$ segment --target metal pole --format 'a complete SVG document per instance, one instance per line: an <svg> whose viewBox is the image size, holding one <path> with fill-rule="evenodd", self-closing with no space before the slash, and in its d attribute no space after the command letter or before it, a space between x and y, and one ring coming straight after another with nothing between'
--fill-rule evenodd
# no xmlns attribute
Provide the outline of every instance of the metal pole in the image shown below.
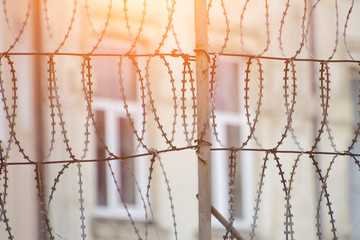
<svg viewBox="0 0 360 240"><path fill-rule="evenodd" d="M34 121L35 151L36 161L41 162L44 160L44 155L43 146L44 142L43 137L43 110L42 106L43 102L42 85L42 75L41 56L33 56L33 83L34 97L33 101L34 105ZM33 47L36 52L42 52L42 42L41 5L41 0L36 0L32 2L33 14ZM43 206L38 206L38 222L39 224L42 218L41 210L43 210ZM44 170L43 166L39 165L38 170L43 178L45 177ZM42 237L40 224L38 226L38 239ZM40 194L40 202L45 203L44 194ZM46 235L44 239L47 239Z"/></svg>
<svg viewBox="0 0 360 240"><path fill-rule="evenodd" d="M34 100L34 113L35 129L36 155L37 161L43 161L44 156L43 147L43 116L42 118L43 111L42 106L43 102L42 85L42 76L41 56L34 56L33 75ZM40 52L42 51L42 35L41 12L41 0L35 0L33 3L34 15L33 13L34 18L33 27L33 47L35 51Z"/></svg>
<svg viewBox="0 0 360 240"><path fill-rule="evenodd" d="M196 77L197 107L197 124L198 146L197 155L198 153L198 202L199 240L211 240L211 169L210 144L211 140L210 136L209 117L209 81L208 77L209 63L209 56L207 52L208 48L208 35L207 26L208 22L207 15L207 0L195 0L195 27Z"/></svg>

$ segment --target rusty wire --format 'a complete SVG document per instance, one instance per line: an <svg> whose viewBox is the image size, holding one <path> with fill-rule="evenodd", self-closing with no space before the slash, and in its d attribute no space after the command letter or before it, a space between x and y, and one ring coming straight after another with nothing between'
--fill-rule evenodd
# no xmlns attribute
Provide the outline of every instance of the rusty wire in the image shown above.
<svg viewBox="0 0 360 240"><path fill-rule="evenodd" d="M191 52L183 52L182 33L178 32L175 20L179 11L177 1L165 0L166 15L160 39L153 50L137 52L143 41L150 13L148 0L143 0L140 18L136 34L132 25L131 4L126 0L122 1L124 28L130 43L125 52L101 52L100 48L109 34L110 25L115 21L113 14L116 10L113 1L109 0L101 29L96 29L89 1L85 0L84 5L76 0L65 2L72 3L72 12L65 35L58 39L54 37L55 27L47 0L43 0L44 19L48 33L46 39L58 43L52 52L37 52L30 48L22 53L17 47L22 44L28 46L25 34L31 18L32 0L28 2L21 26L15 31L8 7L10 1L2 0L5 23L14 37L0 53L0 90L7 137L0 140L0 181L2 185L0 193L0 219L3 223L9 239L14 239L9 218L7 201L9 176L7 168L15 166L34 166L36 187L40 206L41 239L57 239L49 217L49 212L56 196L58 185L74 163L77 169L81 239L86 239L85 202L83 173L85 164L96 162L105 162L127 214L135 235L139 239L148 238L149 221L153 223L158 238L158 228L150 199L150 190L153 183L155 165L158 164L166 186L173 224L173 236L179 238L173 193L166 167L162 162L162 156L169 152L192 150L197 151L201 139L196 139L197 100L194 75L195 52L204 50L196 49ZM311 23L322 4L320 0L309 6L309 1L302 1L303 7L299 20L300 26L300 39L291 57L286 57L285 50L290 43L285 39L286 29L294 2L287 1L280 15L279 22L273 14L274 3L266 1L259 9L264 12L263 40L266 46L254 50L249 47L249 31L253 2L248 0L242 3L240 9L232 9L230 2L221 0L218 9L212 0L208 3L208 18L210 26L217 22L214 12L218 10L224 23L223 36L219 49L212 48L205 54L209 57L210 91L209 101L210 113L208 117L211 122L214 141L218 142L221 147L212 147L212 151L227 151L229 159L228 193L229 225L224 230L224 239L233 239L230 229L234 222L234 193L238 156L245 152L260 153L260 174L255 199L252 221L248 228L252 240L260 227L259 217L269 163L275 163L285 200L284 215L284 236L288 239L296 239L294 227L297 221L291 197L294 192L295 171L307 155L313 166L320 187L315 214L317 235L320 240L323 234L321 211L325 201L331 231L332 239L338 239L336 217L328 185L328 180L340 156L349 157L360 170L359 153L355 148L360 132L360 122L356 123L355 133L349 146L343 149L336 145L336 135L332 129L330 113L333 105L330 101L333 82L341 81L331 76L330 71L339 67L349 68L354 65L359 68L360 61L352 51L349 40L352 35L350 28L356 9L353 0L347 10L345 19L341 19L339 1L334 1L334 45L329 56L319 56L309 49ZM46 96L48 100L49 115L47 119L50 126L48 148L45 159L35 159L27 151L18 135L19 87L22 82L17 80L21 67L15 65L17 57L33 57L46 58L47 82ZM122 97L123 110L139 146L145 153L134 153L130 156L119 156L108 147L99 130L94 111L94 60L101 57L116 59L118 71L112 74L117 76L117 88ZM242 116L245 120L247 130L239 146L228 146L222 139L218 128L219 114L215 106L219 88L222 82L216 75L224 57L235 59L243 64L241 81L243 85ZM59 86L56 61L63 56L80 60L81 86L86 113L84 123L82 152L80 156L75 155L65 119L64 107L61 102L67 95ZM300 139L295 124L297 116L298 103L305 100L300 96L298 86L301 75L297 70L302 63L311 64L319 70L317 82L319 88L317 92L320 105L317 109L320 117L315 138L309 148ZM136 184L137 191L141 198L146 223L145 232L141 233L124 199L123 192L110 162L149 156L150 164L146 193L142 193L133 170L127 168ZM279 126L283 128L280 138L274 139L272 147L267 147L260 131L266 110L264 108L270 70L265 67L268 62L285 64L281 70L283 76L282 91L285 119ZM159 110L160 103L155 93L156 89L151 70L151 62L161 59L159 68L165 68L167 81L170 85L169 95L173 112L164 119ZM124 58L130 61L135 70L139 94L138 104L141 110L141 125L140 130L135 123L135 118L129 109L129 102L124 81ZM88 23L89 30L95 37L95 43L86 51L64 52L63 48L69 43L70 36L75 34L82 10ZM166 143L165 149L155 149L147 142L149 114L153 115L155 130ZM91 146L91 136L98 140L104 149L107 157L96 159L88 157ZM47 190L42 166L54 165L60 168ZM54 147L60 145L68 155L68 159L54 159ZM343 43L348 58L341 58L340 45L341 20L344 20ZM286 172L283 155L290 155L292 159L290 171ZM328 156L331 160L325 168L319 163L318 156ZM16 161L12 158L13 148L17 148L23 161ZM286 148L285 141L293 141L293 148ZM319 150L321 144L326 144L331 150ZM271 38L275 28L278 33L277 41ZM237 11L237 23L229 16ZM167 130L166 123L170 118L172 126ZM236 47L229 47L236 37ZM55 140L58 132L63 142ZM232 35L234 25L238 26L236 33ZM183 134L179 140L179 126ZM276 43L279 50L272 50ZM2 72L5 67L9 73ZM302 178L296 174L296 179ZM172 50L166 48L170 45Z"/></svg>

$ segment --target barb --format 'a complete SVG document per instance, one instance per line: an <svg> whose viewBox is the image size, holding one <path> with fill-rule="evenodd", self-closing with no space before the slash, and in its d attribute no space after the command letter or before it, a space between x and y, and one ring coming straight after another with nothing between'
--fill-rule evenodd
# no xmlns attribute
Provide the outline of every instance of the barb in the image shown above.
<svg viewBox="0 0 360 240"><path fill-rule="evenodd" d="M339 15L338 2L339 1L335 0L335 4L336 20L336 28L335 45L333 51L330 57L329 56L329 60L332 59L336 52L338 47L339 37Z"/></svg>
<svg viewBox="0 0 360 240"><path fill-rule="evenodd" d="M196 101L194 84L194 80L193 78L189 60L187 56L184 56L183 69L182 75L183 75L181 92L182 92L181 102L182 116L183 123L182 125L184 129L185 139L189 146L191 145L193 140L194 140L196 125L196 115L197 117L196 108ZM190 89L192 94L192 98L193 120L192 126L193 126L191 133L191 136L189 136L188 124L186 118L187 120L186 107L186 89L185 85L187 81L185 76L188 74L190 79L189 81L191 85Z"/></svg>
<svg viewBox="0 0 360 240"><path fill-rule="evenodd" d="M243 23L246 10L248 4L250 0L246 0L244 5L242 9L242 11L240 17L240 40L241 48L243 52L247 52L246 51L244 47L244 34L243 29L244 27Z"/></svg>
<svg viewBox="0 0 360 240"><path fill-rule="evenodd" d="M262 165L261 170L260 179L258 183L258 189L256 193L255 204L251 227L250 238L252 240L255 238L256 233L255 233L257 226L257 222L258 216L260 209L260 204L263 191L262 188L263 188L265 175L266 170L267 166L266 165L268 160L268 156L270 152L266 152L265 156L264 156Z"/></svg>
<svg viewBox="0 0 360 240"><path fill-rule="evenodd" d="M52 40L53 38L53 36L50 23L50 18L48 12L48 4L47 6L48 0L43 0L43 7L44 17L46 25L46 29L48 30L49 36Z"/></svg>
<svg viewBox="0 0 360 240"><path fill-rule="evenodd" d="M9 240L15 239L12 233L12 230L10 226L9 219L7 215L6 204L7 191L8 185L8 171L6 165L2 165L0 170L0 181L3 174L4 176L4 182L3 186L4 188L3 192L0 192L0 221L2 221L5 225L5 229L7 233L8 237ZM3 164L6 160L4 155L3 154L2 142L0 140L0 155L1 163ZM0 71L1 73L1 69L0 67Z"/></svg>
<svg viewBox="0 0 360 240"><path fill-rule="evenodd" d="M250 153L251 162L260 166L260 173L252 216L243 217L248 221L251 240L260 231L261 201L265 196L266 173L269 159L273 155L276 173L279 178L285 202L280 211L284 211L284 239L295 239L295 222L303 220L295 217L295 206L291 200L297 192L296 183L301 181L302 175L295 175L304 156L309 157L317 177L314 181L321 186L316 205L316 232L320 240L325 235L320 216L321 208L326 206L333 240L343 234L335 228L335 200L330 197L330 175L335 172L335 163L340 155L353 162L360 171L360 154L355 147L360 134L360 122L356 123L354 135L350 136L345 151L339 151L335 143L342 141L334 127L332 112L337 106L330 104L330 93L336 84L330 72L348 73L351 64L360 64L351 48L351 42L357 40L352 35L350 24L357 12L353 0L346 5L335 0L328 10L334 23L335 39L331 54L327 59L298 58L308 46L311 23L317 16L324 4L319 0L311 3L305 0L300 1L298 16L291 15L296 4L287 0L281 5L265 1L255 8L249 9L250 0L240 3L208 1L207 12L208 24L212 23L209 36L214 38L220 51L196 49L187 54L186 49L192 49L189 44L182 46L183 32L177 32L175 18L187 24L187 19L176 15L181 13L176 0L161 1L167 12L160 16L151 17L147 0L137 3L137 9L127 0L115 4L110 0L105 5L105 12L91 12L97 21L104 22L100 29L95 29L95 21L90 14L88 0L83 5L77 0L69 0L66 10L73 10L65 23L53 23L48 0L42 0L42 9L47 35L44 40L45 48L58 27L65 28L65 35L55 44L54 52L37 52L28 48L22 52L13 52L20 42L29 41L25 33L29 24L32 0L28 0L25 15L20 16L19 31L0 54L0 100L3 105L0 122L4 122L0 142L0 220L3 225L3 235L13 240L15 236L10 223L9 184L12 180L9 168L19 166L34 167L34 182L38 196L40 239L62 238L53 229L49 214L56 203L57 189L72 165L77 172L78 201L81 239L86 239L86 229L85 210L92 210L85 203L89 197L87 177L88 165L101 162L106 164L106 174L125 214L134 236L138 239L153 238L151 230L155 230L155 238L160 239L162 226L155 220L156 212L152 205L152 194L160 177L166 186L167 195L165 200L170 206L173 238L177 239L179 227L175 214L174 189L171 188L167 170L162 161L162 154L188 150L203 159L199 152L199 144L213 144L202 139L205 133L196 124L198 102L193 71L194 52L201 52L206 55L209 65L209 112L206 124L211 123L213 141L217 141L221 147L210 151L226 151L228 163L227 201L224 205L228 208L229 219L224 226L224 239L235 239L234 230L238 222L235 212L235 188L239 171L248 171L238 167L239 153ZM110 150L95 113L94 96L93 59L99 57L118 59L117 70L110 74L117 79L121 103L117 113L128 120L136 145L146 153L133 153L129 156L118 156ZM23 147L31 147L23 136L22 119L16 115L24 108L22 101L27 100L26 69L16 63L26 57L32 61L34 55L47 60L44 64L47 83L46 92L48 113L45 120L48 125L45 161L34 161ZM243 59L245 72L238 78L244 81L242 109L239 113L240 118L225 123L240 127L239 145L230 147L221 142L219 136L232 137L230 133L224 132L218 122L221 114L215 111L215 104L219 83L216 77L221 58ZM76 68L80 74L83 97L79 101L79 106L85 106L84 129L76 130L75 134L83 134L83 141L71 141L68 126L65 122L65 106L61 106L61 100L69 95L59 88L58 72L61 56L82 61ZM319 63L319 105L316 113L302 107L308 103L304 86L308 86L306 75L308 64ZM284 117L281 121L274 121L274 132L281 131L278 139L271 137L264 138L269 121L277 113L269 112L263 104L268 94L282 94ZM162 80L171 87L165 93L170 101L163 102L173 113L161 116L162 99L157 100L155 91L160 91L152 81L154 77L153 72L163 68L167 72ZM88 31L93 31L94 44L86 53L64 52L64 45L68 43L71 36L82 38L87 36ZM321 111L321 118L312 143L306 148L306 131L297 132L298 124ZM133 180L136 199L136 215L126 199L123 183L119 178L118 165ZM126 52L98 53L100 44L106 41L116 41L121 34L121 41L128 41ZM296 39L300 40L290 58L286 56L290 45L285 36L289 36L288 28L297 26L302 29ZM138 172L127 165L124 161L138 161L142 156L150 159L148 172L139 176ZM133 102L129 94L125 75L133 70L136 78L137 99ZM10 0L2 0L4 21L13 34ZM83 22L81 18L86 16L89 28L77 33L76 20ZM280 74L284 75L282 81L274 81L274 92L264 81ZM158 26L164 26L158 42L148 37ZM264 24L262 33L254 29L253 20L260 16ZM342 46L350 59L333 59ZM342 33L344 41L339 43L340 19L341 15L346 16ZM51 159L63 155L54 153L61 146L68 159ZM49 165L57 171L54 176L47 176L44 171ZM93 144L104 152L104 156L94 157ZM78 158L74 155L73 146L83 149ZM280 6L279 23L272 13ZM319 160L320 156L329 158L329 165L325 165ZM271 149L262 146L269 139L273 140ZM123 30L113 23L119 19L123 21ZM248 46L243 42L249 38L258 39ZM277 40L273 41L273 29L278 29ZM183 135L178 140L177 127L181 128ZM149 125L148 120L150 110L154 120ZM265 42L265 46L256 46L257 40ZM161 137L166 145L156 146ZM273 63L279 63L285 66L275 69ZM199 139L194 139L197 128L200 132ZM153 134L160 137L146 141ZM249 147L251 139L255 142L255 147ZM137 220L137 209L141 216L141 221ZM71 77L60 81L69 81L76 80ZM184 25L180 29L193 30ZM233 24L239 24L238 33ZM150 144L155 145L157 149L149 148ZM89 142L95 138L97 145ZM273 43L278 44L277 49L272 47ZM286 141L296 143L289 146ZM319 51L326 50L325 44ZM357 100L360 106L360 93ZM165 52L169 47L173 51ZM295 114L300 108L301 114ZM284 57L277 57L278 52ZM154 61L158 64L154 69Z"/></svg>
<svg viewBox="0 0 360 240"><path fill-rule="evenodd" d="M132 43L131 47L128 52L127 54L131 54L135 48L140 38L140 36L143 31L143 27L145 22L146 10L147 4L147 0L143 0L143 5L142 16L140 24L137 35L136 36L133 43ZM127 24L129 20L127 16L127 11L125 11L125 4L127 1L127 0L123 2L125 3L124 4L125 18L125 20ZM130 32L130 29L129 30Z"/></svg>
<svg viewBox="0 0 360 240"><path fill-rule="evenodd" d="M125 198L124 194L121 189L115 175L115 173L109 161L107 161L107 164L108 168L110 171L113 181L114 182L118 193L123 204L124 208L127 213L127 214L135 233L138 237L138 239L142 239L141 238L139 234L139 230L137 228L132 216L125 200Z"/></svg>
<svg viewBox="0 0 360 240"><path fill-rule="evenodd" d="M90 52L89 54L92 54L98 47L102 41L105 34L110 21L112 8L113 8L112 4L112 0L110 0L108 7L108 11L106 19L103 30L102 29L101 35L97 41L97 42L93 47L93 48Z"/></svg>
<svg viewBox="0 0 360 240"><path fill-rule="evenodd" d="M336 233L336 229L334 223L335 223L332 210L326 183L319 167L319 165L315 158L315 156L311 154L309 156L311 159L315 168L317 175L318 173L319 180L322 186L322 188L321 192L324 192L326 200L326 206L327 204L329 210L328 214L329 214L331 220L330 221L332 229L333 235L333 240L337 239ZM321 239L322 234L321 227L320 210L320 206L322 199L322 193L321 193L319 198L317 211L316 215L316 219L317 223L316 222L317 234L318 238Z"/></svg>
<svg viewBox="0 0 360 240"><path fill-rule="evenodd" d="M354 148L355 144L358 142L358 138L360 134L360 121L359 123L358 121L357 126L354 137L351 141L351 145L348 148L347 152L351 152ZM357 106L360 106L360 87L358 90L357 88L358 95L358 99ZM358 116L360 116L360 108L358 108ZM360 70L358 72L360 75ZM358 81L360 84L360 79ZM360 62L359 65L360 67Z"/></svg>
<svg viewBox="0 0 360 240"><path fill-rule="evenodd" d="M32 3L32 0L29 0L29 2L27 6L27 10L24 21L23 22L20 30L19 33L12 44L10 46L6 52L7 53L8 53L14 48L21 38L24 32L25 28L27 25L30 14L31 7ZM5 17L8 27L11 29L6 8L6 0L3 0L4 12Z"/></svg>
<svg viewBox="0 0 360 240"><path fill-rule="evenodd" d="M285 224L285 229L284 233L286 237L287 240L290 234L291 239L294 239L294 235L293 224L294 226L293 219L293 215L291 210L292 206L290 203L290 198L289 191L290 191L286 184L286 180L284 171L282 169L282 165L279 158L275 152L274 150L273 154L275 162L276 160L276 165L279 170L279 175L281 179L281 182L283 186L283 190L285 194L285 202L286 200L285 210L286 210L284 215L285 217L285 221L284 226Z"/></svg>
<svg viewBox="0 0 360 240"><path fill-rule="evenodd" d="M127 100L125 93L124 78L123 80L122 73L122 62L123 58L121 57L120 56L119 67L119 79L120 89L122 96L122 98L127 117L134 133L139 143L138 147L141 146L146 149L148 150L148 149L143 140L144 140L145 129L146 119L146 105L145 100L146 96L145 91L144 80L142 76L141 71L138 66L137 62L131 56L130 59L136 70L140 84L141 95L142 111L142 129L141 134L140 136L135 126L135 124L128 107Z"/></svg>
<svg viewBox="0 0 360 240"><path fill-rule="evenodd" d="M57 80L55 74L55 64L53 55L49 55L49 61L48 63L51 70L51 78L49 78L49 81L52 81L54 88L55 102L58 113L60 128L61 126L61 132L63 136L64 144L65 142L66 151L68 152L71 159L75 160L75 156L72 152L72 148L70 146L70 141L68 137L64 119L64 115L62 111L62 106L60 102L60 96L58 91Z"/></svg>
<svg viewBox="0 0 360 240"><path fill-rule="evenodd" d="M104 148L108 155L112 157L119 157L110 151L103 138L101 135L96 123L94 111L93 113L93 105L92 107L93 102L92 93L93 95L92 86L93 86L92 75L91 68L92 70L91 62L91 58L88 56L84 56L82 64L81 69L82 81L81 79L82 84L82 88L84 93L85 100L87 105L87 121L90 117L92 125L95 131L96 136L98 140ZM88 122L86 122L86 127L88 123Z"/></svg>
<svg viewBox="0 0 360 240"><path fill-rule="evenodd" d="M153 210L150 199L150 194L151 182L153 174L155 161L158 156L159 153L154 149L150 149L150 150L152 153L151 163L149 169L149 173L147 189L146 196L147 202L152 216L152 220L154 224L155 232L158 239L160 239L159 234L159 233L155 217L154 216Z"/></svg>
<svg viewBox="0 0 360 240"><path fill-rule="evenodd" d="M259 56L261 56L268 51L270 44L270 31L269 14L269 9L268 2L269 1L265 0L265 18L266 24L265 22L266 28L266 35L267 39L266 42L266 46L262 53L259 54Z"/></svg>
<svg viewBox="0 0 360 240"><path fill-rule="evenodd" d="M176 240L178 239L177 226L177 224L176 219L174 206L173 201L173 197L171 191L169 180L168 180L166 172L160 157L161 156L157 155L157 158L160 165L161 171L162 169L162 174L164 178L167 189L170 205L171 210L172 214L173 225L174 231L174 236Z"/></svg>
<svg viewBox="0 0 360 240"><path fill-rule="evenodd" d="M175 109L174 117L172 133L171 139L170 140L164 130L164 126L160 123L160 119L157 113L157 111L155 105L155 101L154 101L152 92L150 86L149 66L151 59L152 58L149 58L148 63L146 70L146 75L145 79L146 79L147 94L149 98L152 114L153 112L155 123L156 121L157 126L160 131L162 136L165 140L169 147L174 148L176 148L175 147L172 142L173 142L174 138L176 122L176 115L177 117L176 108L177 104L176 103L176 96L175 91L174 80L172 76L172 72L169 66L169 64L163 56L161 58L164 62L164 64L167 68L170 79L170 81L172 85L172 90Z"/></svg>
<svg viewBox="0 0 360 240"><path fill-rule="evenodd" d="M16 135L15 126L16 122L15 120L17 115L16 110L17 112L18 91L16 73L14 66L14 64L9 55L5 55L5 57L10 68L11 79L12 85L13 83L12 92L13 92L12 96L12 100L13 100L11 108L12 112L10 114L9 109L9 108L6 102L5 91L5 89L3 81L0 75L0 85L1 89L2 101L4 105L4 109L6 114L6 119L8 120L9 132L10 137L8 141L8 145L6 149L5 157L6 161L9 157L9 153L11 149L11 145L14 140L16 146L17 146L19 151L23 157L23 158L29 162L32 162L29 157L21 146L20 142L17 137ZM1 63L0 62L0 66L1 68Z"/></svg>
<svg viewBox="0 0 360 240"><path fill-rule="evenodd" d="M348 54L350 58L354 61L355 61L350 52L347 41L347 37L348 23L350 19L350 16L352 12L354 4L354 0L352 0L351 5L351 6L348 11L348 13L346 17L346 21L345 21L343 34L345 47Z"/></svg>
<svg viewBox="0 0 360 240"><path fill-rule="evenodd" d="M229 158L229 167L228 165L229 171L229 183L228 181L229 193L228 191L229 197L228 203L229 207L229 222L232 226L233 224L235 219L234 216L234 199L236 174L237 164L237 153L235 148L232 150L231 150Z"/></svg>
<svg viewBox="0 0 360 240"><path fill-rule="evenodd" d="M46 239L45 233L46 229L47 229L49 236L51 240L55 239L52 233L52 229L50 225L50 221L48 215L47 209L45 203L46 205L45 198L45 189L43 173L43 169L41 165L37 164L35 168L35 175L36 187L38 192L38 196L40 205L40 239L42 240Z"/></svg>
<svg viewBox="0 0 360 240"><path fill-rule="evenodd" d="M74 0L74 3L73 14L71 18L71 21L66 34L65 35L63 40L55 51L55 53L58 53L60 50L64 45L69 36L71 31L72 31L73 24L75 21L75 16L77 12L77 7L78 3L77 0Z"/></svg>
<svg viewBox="0 0 360 240"><path fill-rule="evenodd" d="M216 55L214 55L211 67L210 76L210 117L212 122L213 134L216 140L220 145L220 146L225 147L219 138L219 133L217 129L216 117L215 110L215 104L217 92L218 84L217 74L218 66L220 65L220 61L217 53Z"/></svg>
<svg viewBox="0 0 360 240"><path fill-rule="evenodd" d="M249 92L250 88L249 86L250 78L249 78L251 62L252 62L250 57L247 63L247 68L245 72L246 74L244 81L245 81L245 89L244 87L245 93L244 97L245 103L245 108L247 123L250 129L250 132L246 140L242 145L241 148L245 147L252 138L254 139L257 145L261 148L262 148L261 144L258 141L254 133L255 133L256 126L258 122L258 118L260 114L260 109L262 104L263 90L263 73L262 66L260 60L256 58L256 59L259 69L258 68L259 74L259 90L258 97L257 106L254 119L253 120L253 124L251 124L250 115L250 110L249 99L250 97Z"/></svg>

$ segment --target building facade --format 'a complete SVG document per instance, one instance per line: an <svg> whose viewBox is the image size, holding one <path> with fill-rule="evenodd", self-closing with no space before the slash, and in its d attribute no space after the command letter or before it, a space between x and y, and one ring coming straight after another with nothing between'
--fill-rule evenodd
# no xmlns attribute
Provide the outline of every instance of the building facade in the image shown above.
<svg viewBox="0 0 360 240"><path fill-rule="evenodd" d="M27 5L23 1L3 3L7 18L1 24L2 111L0 117L2 161L8 163L0 170L2 184L1 197L3 213L0 234L1 238L36 239L174 239L198 239L198 200L196 139L195 54L194 11L192 1L167 2L157 1L106 2L93 0L82 2L45 2L31 7L33 11L40 6L41 16L42 55L35 48L36 22L33 14L26 20ZM211 171L212 205L247 239L278 239L287 236L302 239L334 238L357 239L359 235L358 221L359 171L357 135L359 78L357 61L331 61L335 59L357 60L360 53L356 25L358 4L339 0L335 6L324 3L316 5L310 1L297 1L288 6L284 3L265 3L260 7L254 2L221 1L208 4L209 28L209 74L211 94L209 123L212 133ZM212 234L214 239L230 238L226 228L213 215ZM34 115L38 106L33 101L36 88L42 89L41 117ZM35 126L40 118L43 129L40 140ZM17 104L15 126L9 109L13 110ZM41 76L41 85L36 86L33 81L36 76ZM37 152L37 141L41 141L42 155ZM40 75L36 75L35 61L40 65ZM41 169L31 161L45 162ZM7 218L13 230L6 227Z"/></svg>

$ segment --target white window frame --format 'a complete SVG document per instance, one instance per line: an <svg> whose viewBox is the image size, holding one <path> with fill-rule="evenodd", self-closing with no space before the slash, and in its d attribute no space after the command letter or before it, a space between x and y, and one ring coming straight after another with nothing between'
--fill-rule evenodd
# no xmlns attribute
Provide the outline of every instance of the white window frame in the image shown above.
<svg viewBox="0 0 360 240"><path fill-rule="evenodd" d="M118 119L123 118L129 121L124 105L124 101L120 99L109 98L101 96L94 96L93 107L95 113L97 110L104 111L105 119L105 143L114 154L118 155L121 141L118 135L119 131ZM113 219L129 220L128 214L122 202L109 167L106 164L106 180L107 206L102 206L95 202L94 217ZM137 157L133 159L135 165L134 174L135 179L138 185L135 185L135 204L126 203L127 208L130 213L133 220L145 220L145 214L144 205L142 198L146 201L146 193L148 169L148 164L145 157ZM142 109L140 101L138 81L136 83L136 101L127 99L128 110L136 129L141 129L142 127L141 121ZM118 46L128 46L129 43L117 40L113 41L106 41L110 47L107 46L106 51L109 49L118 49ZM120 160L116 160L112 161L109 161L115 174L116 180L120 179L118 169L120 169ZM134 151L135 151L139 143L134 133L133 135L133 141ZM138 148L136 154L144 153L144 149ZM141 195L140 194L137 187L140 187ZM144 65L140 60L139 65ZM120 92L120 87L118 83L117 86ZM98 194L96 187L95 189L96 194ZM114 73L118 75L118 72ZM117 58L112 56L112 58Z"/></svg>
<svg viewBox="0 0 360 240"><path fill-rule="evenodd" d="M227 131L226 127L230 125L239 127L239 132L240 140L243 141L249 133L249 130L246 121L245 115L242 110L244 106L244 96L243 92L244 86L243 76L245 72L244 62L225 57L221 57L221 64L231 63L232 64L237 64L238 68L237 74L239 83L238 90L240 104L237 112L232 112L217 110L215 111L218 136L221 143L226 143L227 135ZM229 159L230 151L212 151L212 204L225 218L229 219L229 188L228 184L229 180L229 172L227 159ZM253 204L252 183L253 167L252 154L247 151L237 151L238 159L242 159L237 164L236 171L240 172L241 182L242 210L243 218L235 218L234 223L234 227L241 230L248 230L251 224ZM214 228L224 228L215 217L212 217L212 223ZM213 142L212 148L220 148L222 147L213 135L212 144Z"/></svg>
<svg viewBox="0 0 360 240"><path fill-rule="evenodd" d="M111 151L116 154L119 152L119 146L121 143L118 135L119 131L119 127L117 121L120 117L128 119L125 112L122 100L117 101L99 97L94 100L93 106L95 111L99 110L104 111L105 117L105 137L104 141ZM107 205L103 206L96 204L95 215L98 217L109 218L128 219L128 216L122 203L119 194L109 167L107 165L106 170L106 181ZM138 157L133 159L135 165L134 176L138 184L144 199L145 199L146 187L147 166L145 157ZM127 207L133 219L138 220L146 219L142 201L137 188L135 190L135 204L131 204L127 203ZM140 129L141 125L139 120L141 115L141 111L137 105L133 103L128 103L129 107L129 112L131 115L137 129ZM109 161L115 174L116 179L120 179L118 169L120 169L120 160ZM138 142L135 135L133 137L133 144L135 148L138 144Z"/></svg>

